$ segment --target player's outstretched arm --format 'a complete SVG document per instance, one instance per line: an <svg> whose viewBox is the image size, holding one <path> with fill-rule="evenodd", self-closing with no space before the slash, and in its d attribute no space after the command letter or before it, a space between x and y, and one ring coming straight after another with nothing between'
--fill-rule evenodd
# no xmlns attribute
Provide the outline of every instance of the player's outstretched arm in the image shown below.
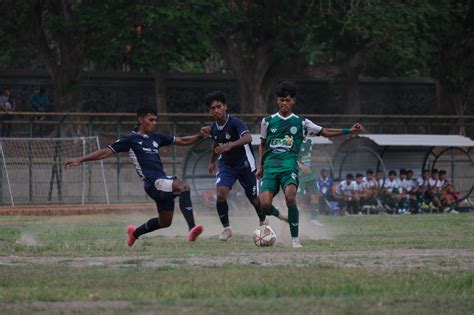
<svg viewBox="0 0 474 315"><path fill-rule="evenodd" d="M250 133L246 132L237 140L233 142L229 142L223 145L215 147L214 150L215 153L220 154L229 151L233 148L241 146L248 144L252 142L252 137Z"/></svg>
<svg viewBox="0 0 474 315"><path fill-rule="evenodd" d="M105 149L98 150L80 158L75 159L71 159L65 162L65 165L64 163L66 169L70 168L70 167L79 165L84 162L104 159L113 155L112 149L108 148L103 148Z"/></svg>
<svg viewBox="0 0 474 315"><path fill-rule="evenodd" d="M209 136L210 128L209 126L205 126L200 129L200 133L196 135L190 136L179 137L175 137L174 145L186 146L189 145L196 143L200 140Z"/></svg>
<svg viewBox="0 0 474 315"><path fill-rule="evenodd" d="M333 137L348 134L356 134L360 133L365 130L364 129L364 128L361 124L357 123L350 128L324 128L321 133L322 136L327 137Z"/></svg>

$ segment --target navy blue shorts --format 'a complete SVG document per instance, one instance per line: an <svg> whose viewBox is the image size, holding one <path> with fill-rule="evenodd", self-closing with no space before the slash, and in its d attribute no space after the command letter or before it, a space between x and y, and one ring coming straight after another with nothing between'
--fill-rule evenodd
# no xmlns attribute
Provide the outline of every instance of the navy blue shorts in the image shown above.
<svg viewBox="0 0 474 315"><path fill-rule="evenodd" d="M165 211L174 211L174 207L175 203L174 200L175 196L172 189L172 182L177 177L170 176L153 180L149 180L145 182L145 192L156 202L158 212Z"/></svg>
<svg viewBox="0 0 474 315"><path fill-rule="evenodd" d="M223 163L219 163L219 170L216 176L216 188L223 186L227 187L231 189L237 179L239 181L242 187L245 191L247 196L256 197L257 195L257 188L255 172L250 169L250 167L236 168L227 165Z"/></svg>

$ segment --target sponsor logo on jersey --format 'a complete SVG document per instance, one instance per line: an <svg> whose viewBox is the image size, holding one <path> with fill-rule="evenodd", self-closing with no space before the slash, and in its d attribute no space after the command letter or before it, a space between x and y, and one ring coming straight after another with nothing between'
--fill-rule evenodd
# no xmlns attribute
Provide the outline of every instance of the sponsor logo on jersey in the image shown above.
<svg viewBox="0 0 474 315"><path fill-rule="evenodd" d="M272 148L273 152L277 152L275 153L281 152L285 152L292 148L293 142L293 138L287 135L282 139L272 139L270 142L270 148Z"/></svg>
<svg viewBox="0 0 474 315"><path fill-rule="evenodd" d="M290 133L294 135L295 134L297 133L297 128L294 126L293 125L290 129Z"/></svg>
<svg viewBox="0 0 474 315"><path fill-rule="evenodd" d="M152 145L154 146L152 147L158 148L158 143L155 141L153 141Z"/></svg>
<svg viewBox="0 0 474 315"><path fill-rule="evenodd" d="M225 136L225 137L228 141L231 137L229 133L226 133Z"/></svg>
<svg viewBox="0 0 474 315"><path fill-rule="evenodd" d="M274 133L278 130L275 128L271 128L271 132Z"/></svg>

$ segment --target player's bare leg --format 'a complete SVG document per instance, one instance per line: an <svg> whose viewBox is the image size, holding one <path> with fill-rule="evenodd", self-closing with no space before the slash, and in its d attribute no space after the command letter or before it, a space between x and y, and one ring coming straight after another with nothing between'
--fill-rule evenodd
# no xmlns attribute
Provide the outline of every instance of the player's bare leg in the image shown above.
<svg viewBox="0 0 474 315"><path fill-rule="evenodd" d="M260 206L263 212L267 215L271 215L276 217L283 221L288 222L288 218L272 205L273 198L273 194L269 191L265 191L265 192L260 193L259 198L260 202Z"/></svg>

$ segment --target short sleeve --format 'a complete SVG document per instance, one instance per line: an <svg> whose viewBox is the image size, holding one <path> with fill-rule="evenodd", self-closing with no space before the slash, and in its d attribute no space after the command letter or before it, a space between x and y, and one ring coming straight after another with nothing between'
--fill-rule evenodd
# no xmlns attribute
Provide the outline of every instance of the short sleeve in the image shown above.
<svg viewBox="0 0 474 315"><path fill-rule="evenodd" d="M160 140L160 146L167 146L173 144L175 140L175 138L176 137L163 134L157 134Z"/></svg>
<svg viewBox="0 0 474 315"><path fill-rule="evenodd" d="M305 131L305 135L310 136L320 136L323 129L324 128L314 123L310 120L309 119L305 119L303 125Z"/></svg>
<svg viewBox="0 0 474 315"><path fill-rule="evenodd" d="M131 143L128 137L124 136L122 136L114 143L108 146L114 153L123 152L127 152L129 151L131 147Z"/></svg>
<svg viewBox="0 0 474 315"><path fill-rule="evenodd" d="M261 129L260 138L265 140L267 136L267 130L268 124L265 119L266 118L262 119L261 125Z"/></svg>
<svg viewBox="0 0 474 315"><path fill-rule="evenodd" d="M246 125L239 119L234 119L233 121L233 125L236 129L240 137L242 137L243 134L249 132L249 131Z"/></svg>

